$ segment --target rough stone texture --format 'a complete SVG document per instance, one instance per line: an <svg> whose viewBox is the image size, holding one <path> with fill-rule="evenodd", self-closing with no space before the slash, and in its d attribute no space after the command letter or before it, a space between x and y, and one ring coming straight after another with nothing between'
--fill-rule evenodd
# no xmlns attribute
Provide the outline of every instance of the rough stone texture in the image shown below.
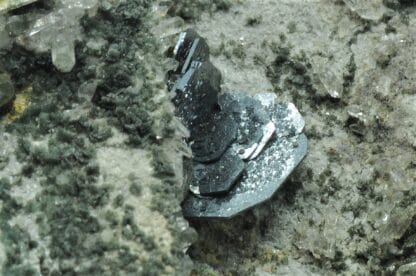
<svg viewBox="0 0 416 276"><path fill-rule="evenodd" d="M39 54L45 52L50 51L52 56L52 62L57 69L64 73L70 72L76 64L74 44L76 40L81 40L83 35L83 31L80 25L79 20L88 12L93 15L97 6L97 0L58 0L53 2L53 8L45 14L41 13L33 13L29 15L15 16L10 18L7 29L12 35L16 37L16 42L26 49ZM23 29L21 31L15 26L19 26ZM12 5L11 9L16 7Z"/></svg>
<svg viewBox="0 0 416 276"><path fill-rule="evenodd" d="M35 55L20 48L0 51L0 61L11 76L18 92L29 84L34 85L31 105L15 124L0 128L0 232L0 257L3 275L22 275L60 273L112 275L132 273L150 275L186 273L190 265L183 254L194 235L179 214L180 186L173 175L181 172L178 154L174 123L168 106L160 107L167 103L163 75L169 61L153 55L174 43L176 32L192 26L207 39L214 54L212 61L224 75L223 91L274 92L282 102L294 102L306 120L306 133L310 141L309 154L297 171L271 201L230 221L192 222L199 233L199 240L187 251L196 263L194 274L281 275L398 274L414 274L416 239L415 203L416 95L416 49L415 45L416 9L414 1L371 1L374 5L363 5L364 1L295 0L233 1L177 1L178 7L170 10L166 5L153 10L157 13L182 16L184 18L166 18L152 28L161 45L148 36L150 29L144 22L155 23L143 14L150 9L150 1L128 0L116 9L111 6L119 1L102 1L97 17L83 18L80 22L86 37L76 44L77 63L70 75L56 72L49 55ZM37 14L51 8L34 5L19 11ZM0 20L0 36L6 36L3 16ZM96 95L94 106L88 103L92 95ZM148 179L150 168L156 173ZM126 160L125 153L135 156ZM150 213L155 220L145 219Z"/></svg>
<svg viewBox="0 0 416 276"><path fill-rule="evenodd" d="M0 13L4 13L14 9L16 9L26 5L28 5L37 1L38 0L1 0L0 3Z"/></svg>
<svg viewBox="0 0 416 276"><path fill-rule="evenodd" d="M6 73L2 73L0 67L0 114L4 114L7 110L15 96L15 93L13 85L10 78Z"/></svg>
<svg viewBox="0 0 416 276"><path fill-rule="evenodd" d="M149 23L153 22L152 1L130 0L126 1L101 1L94 15L74 17L69 24L75 24L80 35L74 46L77 61L70 73L63 73L55 69L54 54L30 51L19 44L19 36L10 36L15 44L0 51L0 63L11 76L19 98L27 86L33 87L30 103L14 122L0 121L0 275L186 275L190 271L192 263L184 253L195 235L181 215L180 203L182 194L181 175L181 126L173 117L173 111L164 81L165 71L157 42L151 34ZM35 18L68 11L58 4L50 6L30 6L18 11L19 18L29 15ZM51 36L65 26L54 26L46 22L44 33L36 37L41 42L37 47L49 46ZM34 26L21 27L24 34ZM61 0L65 5L76 2ZM8 17L6 22L11 23L13 18ZM74 50L69 48L64 54Z"/></svg>
<svg viewBox="0 0 416 276"><path fill-rule="evenodd" d="M200 235L199 241L192 246L189 254L201 264L197 273L213 272L204 264L209 264L216 271L239 274L278 275L287 273L299 275L374 274L412 271L414 258L415 209L414 205L416 176L415 164L416 60L415 40L416 8L414 1L401 2L397 1L261 1L249 0L236 3L227 10L204 14L198 19L188 20L183 28L192 27L205 36L215 56L211 60L221 71L224 77L223 91L275 92L282 101L293 101L305 118L307 135L310 140L309 154L304 162L272 201L238 218L224 222L193 222Z"/></svg>

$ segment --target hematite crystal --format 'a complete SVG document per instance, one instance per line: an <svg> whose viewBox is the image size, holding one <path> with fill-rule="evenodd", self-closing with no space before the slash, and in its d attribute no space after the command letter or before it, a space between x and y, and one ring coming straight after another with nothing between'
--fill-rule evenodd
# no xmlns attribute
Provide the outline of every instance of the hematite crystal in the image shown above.
<svg viewBox="0 0 416 276"><path fill-rule="evenodd" d="M187 141L193 152L192 160L185 160L184 172L185 182L190 191L182 204L184 216L191 218L229 218L270 198L304 157L307 151L307 139L303 133L304 121L293 104L281 104L276 102L276 95L269 93L261 93L254 96L248 96L242 93L225 93L220 95L221 74L209 60L209 49L206 41L193 30L189 30L180 34L179 40L173 51L174 57L179 63L178 69L168 72L168 88L176 94L173 100L176 107L176 114L190 131L190 136Z"/></svg>
<svg viewBox="0 0 416 276"><path fill-rule="evenodd" d="M218 161L205 164L196 162L190 163L190 168L191 172L186 171L186 175L190 175L189 183L193 186L190 186L190 190L196 194L205 195L214 195L228 192L243 173L245 166L244 162L239 157L239 156L231 151L227 151Z"/></svg>

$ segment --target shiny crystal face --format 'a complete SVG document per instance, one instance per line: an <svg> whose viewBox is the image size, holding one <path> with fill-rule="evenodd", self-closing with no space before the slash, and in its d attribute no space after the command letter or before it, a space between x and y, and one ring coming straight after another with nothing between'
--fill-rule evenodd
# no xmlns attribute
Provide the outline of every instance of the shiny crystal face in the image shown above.
<svg viewBox="0 0 416 276"><path fill-rule="evenodd" d="M239 93L225 94L227 96L224 100L237 107L241 101L255 101L259 98L268 99L268 103L264 104L263 107L268 113L276 128L271 138L266 144L257 157L244 162L244 171L235 185L231 188L229 192L221 196L205 196L190 194L183 203L183 209L185 217L214 218L226 218L231 217L264 201L270 198L278 189L304 157L307 151L307 141L306 137L302 132L304 124L303 119L293 104L283 104L275 103L275 95L271 94L261 94L251 97ZM252 141L245 143L241 143L237 142L231 145L229 151L236 154L245 150L250 147ZM238 132L243 132L247 131L246 124L243 119L241 125ZM244 111L250 112L248 107L239 114L244 117ZM229 171L223 170L221 174L229 175ZM268 136L263 135L262 139Z"/></svg>
<svg viewBox="0 0 416 276"><path fill-rule="evenodd" d="M261 93L254 96L248 96L243 93L220 93L221 75L209 60L209 49L204 39L191 29L181 34L173 54L180 64L176 70L169 72L168 86L175 95L174 100L176 112L190 132L190 136L187 141L193 152L193 159L184 161L184 185L189 188L189 193L182 204L184 216L190 218L229 218L270 198L305 156L307 151L307 139L303 133L304 121L294 105L277 103L276 95L269 93Z"/></svg>

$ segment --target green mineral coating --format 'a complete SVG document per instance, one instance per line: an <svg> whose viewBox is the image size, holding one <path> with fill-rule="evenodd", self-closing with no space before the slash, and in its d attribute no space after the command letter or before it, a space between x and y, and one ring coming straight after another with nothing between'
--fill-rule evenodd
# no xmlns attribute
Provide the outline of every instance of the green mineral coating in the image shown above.
<svg viewBox="0 0 416 276"><path fill-rule="evenodd" d="M350 60L348 64L347 72L344 75L344 82L343 84L345 93L346 92L348 92L352 83L353 83L355 76L356 69L356 65L354 59L354 55L351 55Z"/></svg>
<svg viewBox="0 0 416 276"><path fill-rule="evenodd" d="M110 224L111 227L113 227L117 226L119 222L117 216L117 214L111 210L107 210L109 211L106 211L105 216L106 221Z"/></svg>
<svg viewBox="0 0 416 276"><path fill-rule="evenodd" d="M8 164L9 160L9 156L0 156L0 170L4 169L7 164Z"/></svg>
<svg viewBox="0 0 416 276"><path fill-rule="evenodd" d="M153 158L152 162L155 170L156 175L169 178L175 176L175 172L170 161L167 157L166 153L164 151L157 148L153 148Z"/></svg>
<svg viewBox="0 0 416 276"><path fill-rule="evenodd" d="M228 0L177 0L171 8L168 13L173 16L179 16L186 20L190 20L191 21L199 18L204 11L214 12L217 11L228 11L232 5L232 1Z"/></svg>
<svg viewBox="0 0 416 276"><path fill-rule="evenodd" d="M26 254L35 247L34 242L30 238L28 233L16 226L11 226L8 221L18 214L22 207L11 197L10 192L12 185L9 180L4 178L0 180L0 199L2 203L2 207L0 213L0 228L1 234L0 239L2 243L8 247L6 251L6 259L3 265L3 271L4 275L35 275L32 268L23 264Z"/></svg>
<svg viewBox="0 0 416 276"><path fill-rule="evenodd" d="M89 50L84 39L76 44L77 65L70 74L61 74L55 70L48 55L34 55L17 46L9 51L0 51L0 61L12 78L17 90L31 84L33 88L32 103L16 122L7 126L6 131L20 136L15 154L19 162L23 163L22 174L27 177L34 176L39 177L41 190L33 199L21 205L9 193L14 184L5 179L0 179L0 198L2 205L0 216L1 241L9 247L2 270L5 275L36 275L39 270L42 275L160 275L167 265L180 266L183 253L179 248L171 248L175 254L164 258L154 238L144 233L134 219L132 206L125 206L125 198L121 193L112 200L110 194L116 192L113 187L96 185L100 172L96 160L95 143L102 143L112 136L112 128L117 128L129 137L129 146L142 147L149 145L146 141L156 141L152 127L155 119L149 115L157 106L150 102L157 88L145 77L141 89L132 89L132 76L138 75L143 76L150 75L146 64L139 61L136 54L139 50L156 55L159 46L150 34L149 15L153 0L130 0L110 7L104 1L99 5L96 16L82 18L81 23L86 38L107 40L111 42L100 56ZM11 227L8 221L20 213L34 214L41 241L47 240L48 257L39 252L40 263L38 268L27 266L27 253L39 247L26 233L17 227ZM92 100L94 104L89 113L76 116L67 116L64 112L86 101L78 95L79 85L92 80L98 81L97 92ZM167 205L162 214L170 220L172 203L177 202L174 185L170 185L170 195L165 195L165 189L155 189L154 199ZM156 157L157 171L168 183L173 184L174 170L168 165L166 156ZM123 242L116 240L104 241L99 234L106 228L121 229ZM143 263L134 248L127 244L132 242L151 252L154 260ZM164 128L162 132L167 138L175 133L171 126L172 115L167 111L161 117ZM128 191L137 196L141 195L142 187L138 182L132 182ZM105 210L103 221L96 218L96 212L105 209L125 210L121 219L115 211ZM92 119L105 119L110 125L99 123ZM91 65L90 58L93 54L98 59ZM34 145L33 140L47 141L39 145ZM97 65L102 71L98 76ZM50 259L54 265L50 266Z"/></svg>
<svg viewBox="0 0 416 276"><path fill-rule="evenodd" d="M263 20L262 16L252 16L254 17L250 17L246 19L246 24L247 26L251 26L253 27L258 25L261 24L262 20Z"/></svg>
<svg viewBox="0 0 416 276"><path fill-rule="evenodd" d="M140 196L142 192L142 188L141 184L136 181L132 182L129 188L129 190L133 195Z"/></svg>
<svg viewBox="0 0 416 276"><path fill-rule="evenodd" d="M134 213L134 207L132 206L126 206L124 216L122 220L122 224L123 228L122 233L125 238L129 240L137 240L137 239L141 241L146 251L152 251L157 249L157 246L154 240L150 237L145 234L139 227L136 222L134 218L133 211Z"/></svg>
<svg viewBox="0 0 416 276"><path fill-rule="evenodd" d="M0 115L3 113L7 112L8 108L9 108L11 103L15 96L15 93L14 88L9 76L7 74L3 73L0 72Z"/></svg>
<svg viewBox="0 0 416 276"><path fill-rule="evenodd" d="M312 66L306 55L303 51L295 55L292 55L290 47L275 44L270 47L276 55L276 57L272 64L267 67L266 75L271 81L277 94L284 90L293 92L291 93L296 96L293 97L293 101L296 106L301 106L305 100L314 102L317 104L325 103L326 105L336 107L338 103L330 101L330 98L326 95L320 95L314 85L314 80L310 70ZM349 65L349 70L344 77L344 85L347 90L354 77L355 69L353 59ZM339 104L343 104L340 101Z"/></svg>
<svg viewBox="0 0 416 276"><path fill-rule="evenodd" d="M114 208L121 207L123 206L124 202L124 196L120 194L118 195L117 195L114 199L112 204Z"/></svg>

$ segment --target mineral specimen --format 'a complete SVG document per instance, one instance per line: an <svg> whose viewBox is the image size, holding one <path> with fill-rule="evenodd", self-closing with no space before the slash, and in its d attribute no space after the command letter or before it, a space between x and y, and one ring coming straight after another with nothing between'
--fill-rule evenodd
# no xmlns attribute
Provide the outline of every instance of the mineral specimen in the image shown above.
<svg viewBox="0 0 416 276"><path fill-rule="evenodd" d="M58 0L52 11L45 15L34 19L30 23L30 27L22 33L17 33L16 42L26 49L40 53L51 51L52 61L56 68L60 71L66 73L71 71L76 62L75 58L74 41L80 40L82 31L78 21L84 16L86 11L91 11L97 6L97 0L77 1L79 0ZM28 20L22 16L21 21ZM14 19L19 20L20 18Z"/></svg>
<svg viewBox="0 0 416 276"><path fill-rule="evenodd" d="M52 61L54 65L59 71L64 72L70 72L75 65L76 61L75 56L74 42L72 41L66 41L64 37L60 37L62 38L58 38L53 42L51 50L52 57Z"/></svg>
<svg viewBox="0 0 416 276"><path fill-rule="evenodd" d="M5 27L6 27L6 18L0 14L0 49L6 48L9 44L9 35Z"/></svg>
<svg viewBox="0 0 416 276"><path fill-rule="evenodd" d="M380 20L383 16L388 10L384 5L383 1L381 0L364 1L356 0L343 0L345 4L349 7L351 11L356 13L362 18L366 20L376 21Z"/></svg>
<svg viewBox="0 0 416 276"><path fill-rule="evenodd" d="M37 1L38 0L0 0L0 13L5 12L22 7L23 6L28 5Z"/></svg>
<svg viewBox="0 0 416 276"><path fill-rule="evenodd" d="M231 217L270 198L304 157L307 150L307 138L302 132L304 125L303 119L293 104L278 104L274 94L262 93L250 97L242 93L220 93L221 75L209 60L209 49L205 40L192 30L188 30L180 34L179 39L173 50L173 55L179 63L177 69L168 73L168 87L175 95L173 101L176 107L176 114L190 131L190 136L187 141L193 152L192 160L185 160L184 172L185 184L191 191L183 202L183 212L185 217L209 218L226 218Z"/></svg>
<svg viewBox="0 0 416 276"><path fill-rule="evenodd" d="M0 72L0 115L1 115L7 112L10 108L12 102L15 96L15 93L14 88L9 76L5 73Z"/></svg>

